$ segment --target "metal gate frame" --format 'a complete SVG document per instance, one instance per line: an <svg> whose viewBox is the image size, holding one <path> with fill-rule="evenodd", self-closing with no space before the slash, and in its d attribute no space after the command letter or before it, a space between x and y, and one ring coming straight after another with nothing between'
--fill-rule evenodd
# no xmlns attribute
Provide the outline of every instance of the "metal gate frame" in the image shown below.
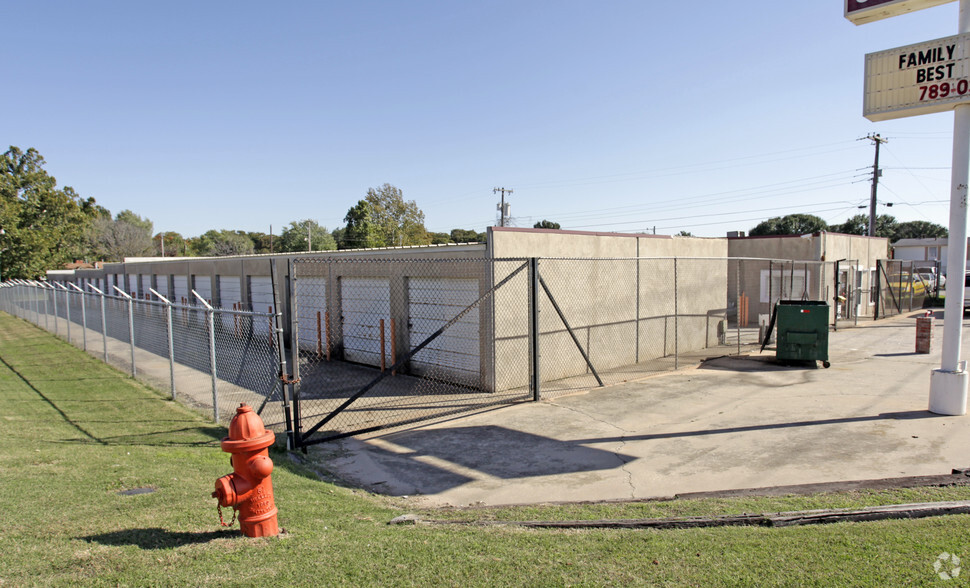
<svg viewBox="0 0 970 588"><path fill-rule="evenodd" d="M292 448L301 448L305 453L307 446L436 418L441 415L413 418L407 420L371 426L312 439L314 434L365 395L387 377L392 375L406 365L412 357L427 346L474 309L478 308L489 297L525 270L528 276L529 352L529 386L532 401L540 400L539 340L539 291L544 292L593 376L602 388L604 383L569 323L551 290L539 272L539 258L530 258L488 289L471 304L465 307L440 328L404 354L391 366L377 374L372 380L352 394L342 403L305 431L302 429L299 363L299 337L298 326L295 322L298 315L298 300L295 286L290 291L293 324L291 335L294 354L292 376L286 377L285 358L281 357L281 378L292 387L292 420L284 398L284 411L288 420L288 439ZM293 263L291 259L289 275L293 284ZM278 333L282 342L282 328Z"/></svg>

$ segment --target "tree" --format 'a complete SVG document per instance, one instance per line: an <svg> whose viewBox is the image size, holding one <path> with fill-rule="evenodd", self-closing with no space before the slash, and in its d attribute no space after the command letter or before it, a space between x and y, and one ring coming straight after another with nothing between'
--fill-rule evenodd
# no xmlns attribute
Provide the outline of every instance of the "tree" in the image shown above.
<svg viewBox="0 0 970 588"><path fill-rule="evenodd" d="M168 231L170 232L160 232L152 237L153 246L155 255L161 257L175 257L185 255L186 249L186 243L182 235L176 232Z"/></svg>
<svg viewBox="0 0 970 588"><path fill-rule="evenodd" d="M118 213L115 218L118 221L125 222L141 229L150 235L153 231L153 222L145 217L144 219L130 210L125 209Z"/></svg>
<svg viewBox="0 0 970 588"><path fill-rule="evenodd" d="M474 230L454 229L450 232L451 242L460 243L485 242L485 233L478 233Z"/></svg>
<svg viewBox="0 0 970 588"><path fill-rule="evenodd" d="M129 210L120 212L113 220L109 217L99 217L93 220L85 235L89 251L96 259L115 262L123 261L125 257L144 257L154 255L155 251L152 234L152 224L150 220L143 219Z"/></svg>
<svg viewBox="0 0 970 588"><path fill-rule="evenodd" d="M369 188L365 198L371 209L371 219L374 225L379 246L400 246L429 244L431 240L424 226L424 214L413 200L405 201L401 190L385 182L379 189Z"/></svg>
<svg viewBox="0 0 970 588"><path fill-rule="evenodd" d="M200 256L215 257L253 254L255 249L253 242L245 231L215 230L210 230L192 241L192 246L194 253Z"/></svg>
<svg viewBox="0 0 970 588"><path fill-rule="evenodd" d="M272 253L275 248L275 238L266 233L260 232L247 232L246 234L253 243L254 249L254 253L259 254L265 254Z"/></svg>
<svg viewBox="0 0 970 588"><path fill-rule="evenodd" d="M561 228L559 223L552 222L545 219L541 221L534 224L534 228L547 229L555 229L557 230Z"/></svg>
<svg viewBox="0 0 970 588"><path fill-rule="evenodd" d="M326 227L320 226L317 221L308 219L292 221L281 233L277 249L280 252L291 252L333 250L337 248L335 240ZM308 230L310 240L308 245Z"/></svg>
<svg viewBox="0 0 970 588"><path fill-rule="evenodd" d="M83 254L83 235L90 222L103 208L96 205L93 198L84 200L70 187L56 188L56 180L43 169L46 160L33 147L24 151L12 145L0 159L0 228L4 232L0 237L0 277L29 279L43 277L47 269L59 268Z"/></svg>
<svg viewBox="0 0 970 588"><path fill-rule="evenodd" d="M760 223L749 232L749 236L782 235L798 235L828 230L828 225L824 220L816 216L807 214L792 214L782 217L774 217Z"/></svg>
<svg viewBox="0 0 970 588"><path fill-rule="evenodd" d="M370 248L379 247L383 245L377 232L377 227L374 222L371 206L366 200L360 200L355 206L348 210L344 220L347 223L342 234L338 247L342 249Z"/></svg>
<svg viewBox="0 0 970 588"><path fill-rule="evenodd" d="M682 230L675 236L688 237L693 237L692 233L688 231L684 230Z"/></svg>
<svg viewBox="0 0 970 588"><path fill-rule="evenodd" d="M431 238L431 244L436 245L447 244L452 242L449 234L441 232L431 232L429 234Z"/></svg>
<svg viewBox="0 0 970 588"><path fill-rule="evenodd" d="M845 234L862 235L868 235L869 216L866 214L859 214L851 217L843 224L830 226L831 231ZM892 215L877 215L876 222L875 236L888 238L892 240L898 229L898 224L896 220Z"/></svg>
<svg viewBox="0 0 970 588"><path fill-rule="evenodd" d="M897 241L901 239L932 238L943 238L948 237L948 232L947 228L937 224L925 221L910 221L901 223L897 226L893 241Z"/></svg>

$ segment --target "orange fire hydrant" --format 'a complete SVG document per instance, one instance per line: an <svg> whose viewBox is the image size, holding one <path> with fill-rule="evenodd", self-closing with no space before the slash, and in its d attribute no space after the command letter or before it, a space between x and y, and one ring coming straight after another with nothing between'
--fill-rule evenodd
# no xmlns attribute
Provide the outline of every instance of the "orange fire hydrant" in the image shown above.
<svg viewBox="0 0 970 588"><path fill-rule="evenodd" d="M265 429L261 419L248 404L242 403L229 425L229 436L221 440L222 450L231 454L230 461L235 471L216 480L212 497L217 498L219 507L231 507L236 511L242 533L249 537L267 537L278 535L277 509L274 502L271 475L273 463L268 454L268 447L274 443L276 434Z"/></svg>

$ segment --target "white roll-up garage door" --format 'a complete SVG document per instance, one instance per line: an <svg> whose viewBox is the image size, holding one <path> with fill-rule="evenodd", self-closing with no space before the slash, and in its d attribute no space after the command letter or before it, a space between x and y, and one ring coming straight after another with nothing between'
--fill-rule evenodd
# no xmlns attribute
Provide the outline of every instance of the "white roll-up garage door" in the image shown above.
<svg viewBox="0 0 970 588"><path fill-rule="evenodd" d="M239 276L217 276L219 295L219 307L225 309L236 310L241 308L241 286ZM228 314L220 314L224 328L228 328L232 327L238 330L240 323L239 315Z"/></svg>
<svg viewBox="0 0 970 588"><path fill-rule="evenodd" d="M140 284L138 292L140 298L145 299L148 294L150 297L151 279L151 274L140 274Z"/></svg>
<svg viewBox="0 0 970 588"><path fill-rule="evenodd" d="M193 276L194 286L194 290L205 300L211 304L212 298L212 281L210 276L199 275L201 276ZM191 301L192 304L201 304L196 297L192 294Z"/></svg>
<svg viewBox="0 0 970 588"><path fill-rule="evenodd" d="M188 277L184 275L176 275L173 277L174 291L174 298L173 302L180 304L190 303L188 299L190 295L188 284Z"/></svg>
<svg viewBox="0 0 970 588"><path fill-rule="evenodd" d="M479 298L479 280L469 279L435 278L410 278L408 284L410 336L410 344L412 349L424 341ZM411 368L418 373L433 371L437 373L447 373L460 381L472 384L478 383L480 371L480 342L479 311L474 307L413 357L410 362Z"/></svg>
<svg viewBox="0 0 970 588"><path fill-rule="evenodd" d="M295 284L297 303L297 312L299 329L300 348L305 351L316 352L319 343L321 353L325 353L328 341L327 328L326 302L327 288L326 277L298 277Z"/></svg>
<svg viewBox="0 0 970 588"><path fill-rule="evenodd" d="M272 282L270 276L249 276L249 286L250 302L252 310L261 313L265 313L272 308L275 310L272 288Z"/></svg>
<svg viewBox="0 0 970 588"><path fill-rule="evenodd" d="M345 360L371 365L381 365L381 341L380 320L384 320L385 361L389 359L390 331L390 309L389 280L385 278L357 278L345 277L340 280L342 311L342 328Z"/></svg>
<svg viewBox="0 0 970 588"><path fill-rule="evenodd" d="M242 300L240 278L237 276L217 276L219 295L219 307L226 309L238 309Z"/></svg>

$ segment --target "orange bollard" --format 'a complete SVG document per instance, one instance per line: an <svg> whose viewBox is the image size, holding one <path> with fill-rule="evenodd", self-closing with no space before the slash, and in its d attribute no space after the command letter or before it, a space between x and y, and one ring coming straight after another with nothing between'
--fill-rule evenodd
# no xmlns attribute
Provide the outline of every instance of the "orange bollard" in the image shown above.
<svg viewBox="0 0 970 588"><path fill-rule="evenodd" d="M271 478L273 463L268 454L268 447L275 442L275 433L265 430L262 420L251 407L243 403L239 407L229 426L229 436L221 440L222 451L230 453L234 472L216 480L212 497L217 498L222 522L221 507L232 507L239 521L242 533L249 537L264 537L275 536L279 532Z"/></svg>
<svg viewBox="0 0 970 588"><path fill-rule="evenodd" d="M386 358L385 343L385 334L384 330L385 324L384 319L379 319L380 339L380 345L381 355L380 364L381 372L385 371Z"/></svg>
<svg viewBox="0 0 970 588"><path fill-rule="evenodd" d="M331 358L331 331L330 314L328 310L325 314L326 334L326 358L328 362Z"/></svg>
<svg viewBox="0 0 970 588"><path fill-rule="evenodd" d="M317 347L317 358L318 360L322 359L323 353L322 349L321 316L321 312L317 310L316 317L316 325L317 329L316 331L317 341L316 339Z"/></svg>

